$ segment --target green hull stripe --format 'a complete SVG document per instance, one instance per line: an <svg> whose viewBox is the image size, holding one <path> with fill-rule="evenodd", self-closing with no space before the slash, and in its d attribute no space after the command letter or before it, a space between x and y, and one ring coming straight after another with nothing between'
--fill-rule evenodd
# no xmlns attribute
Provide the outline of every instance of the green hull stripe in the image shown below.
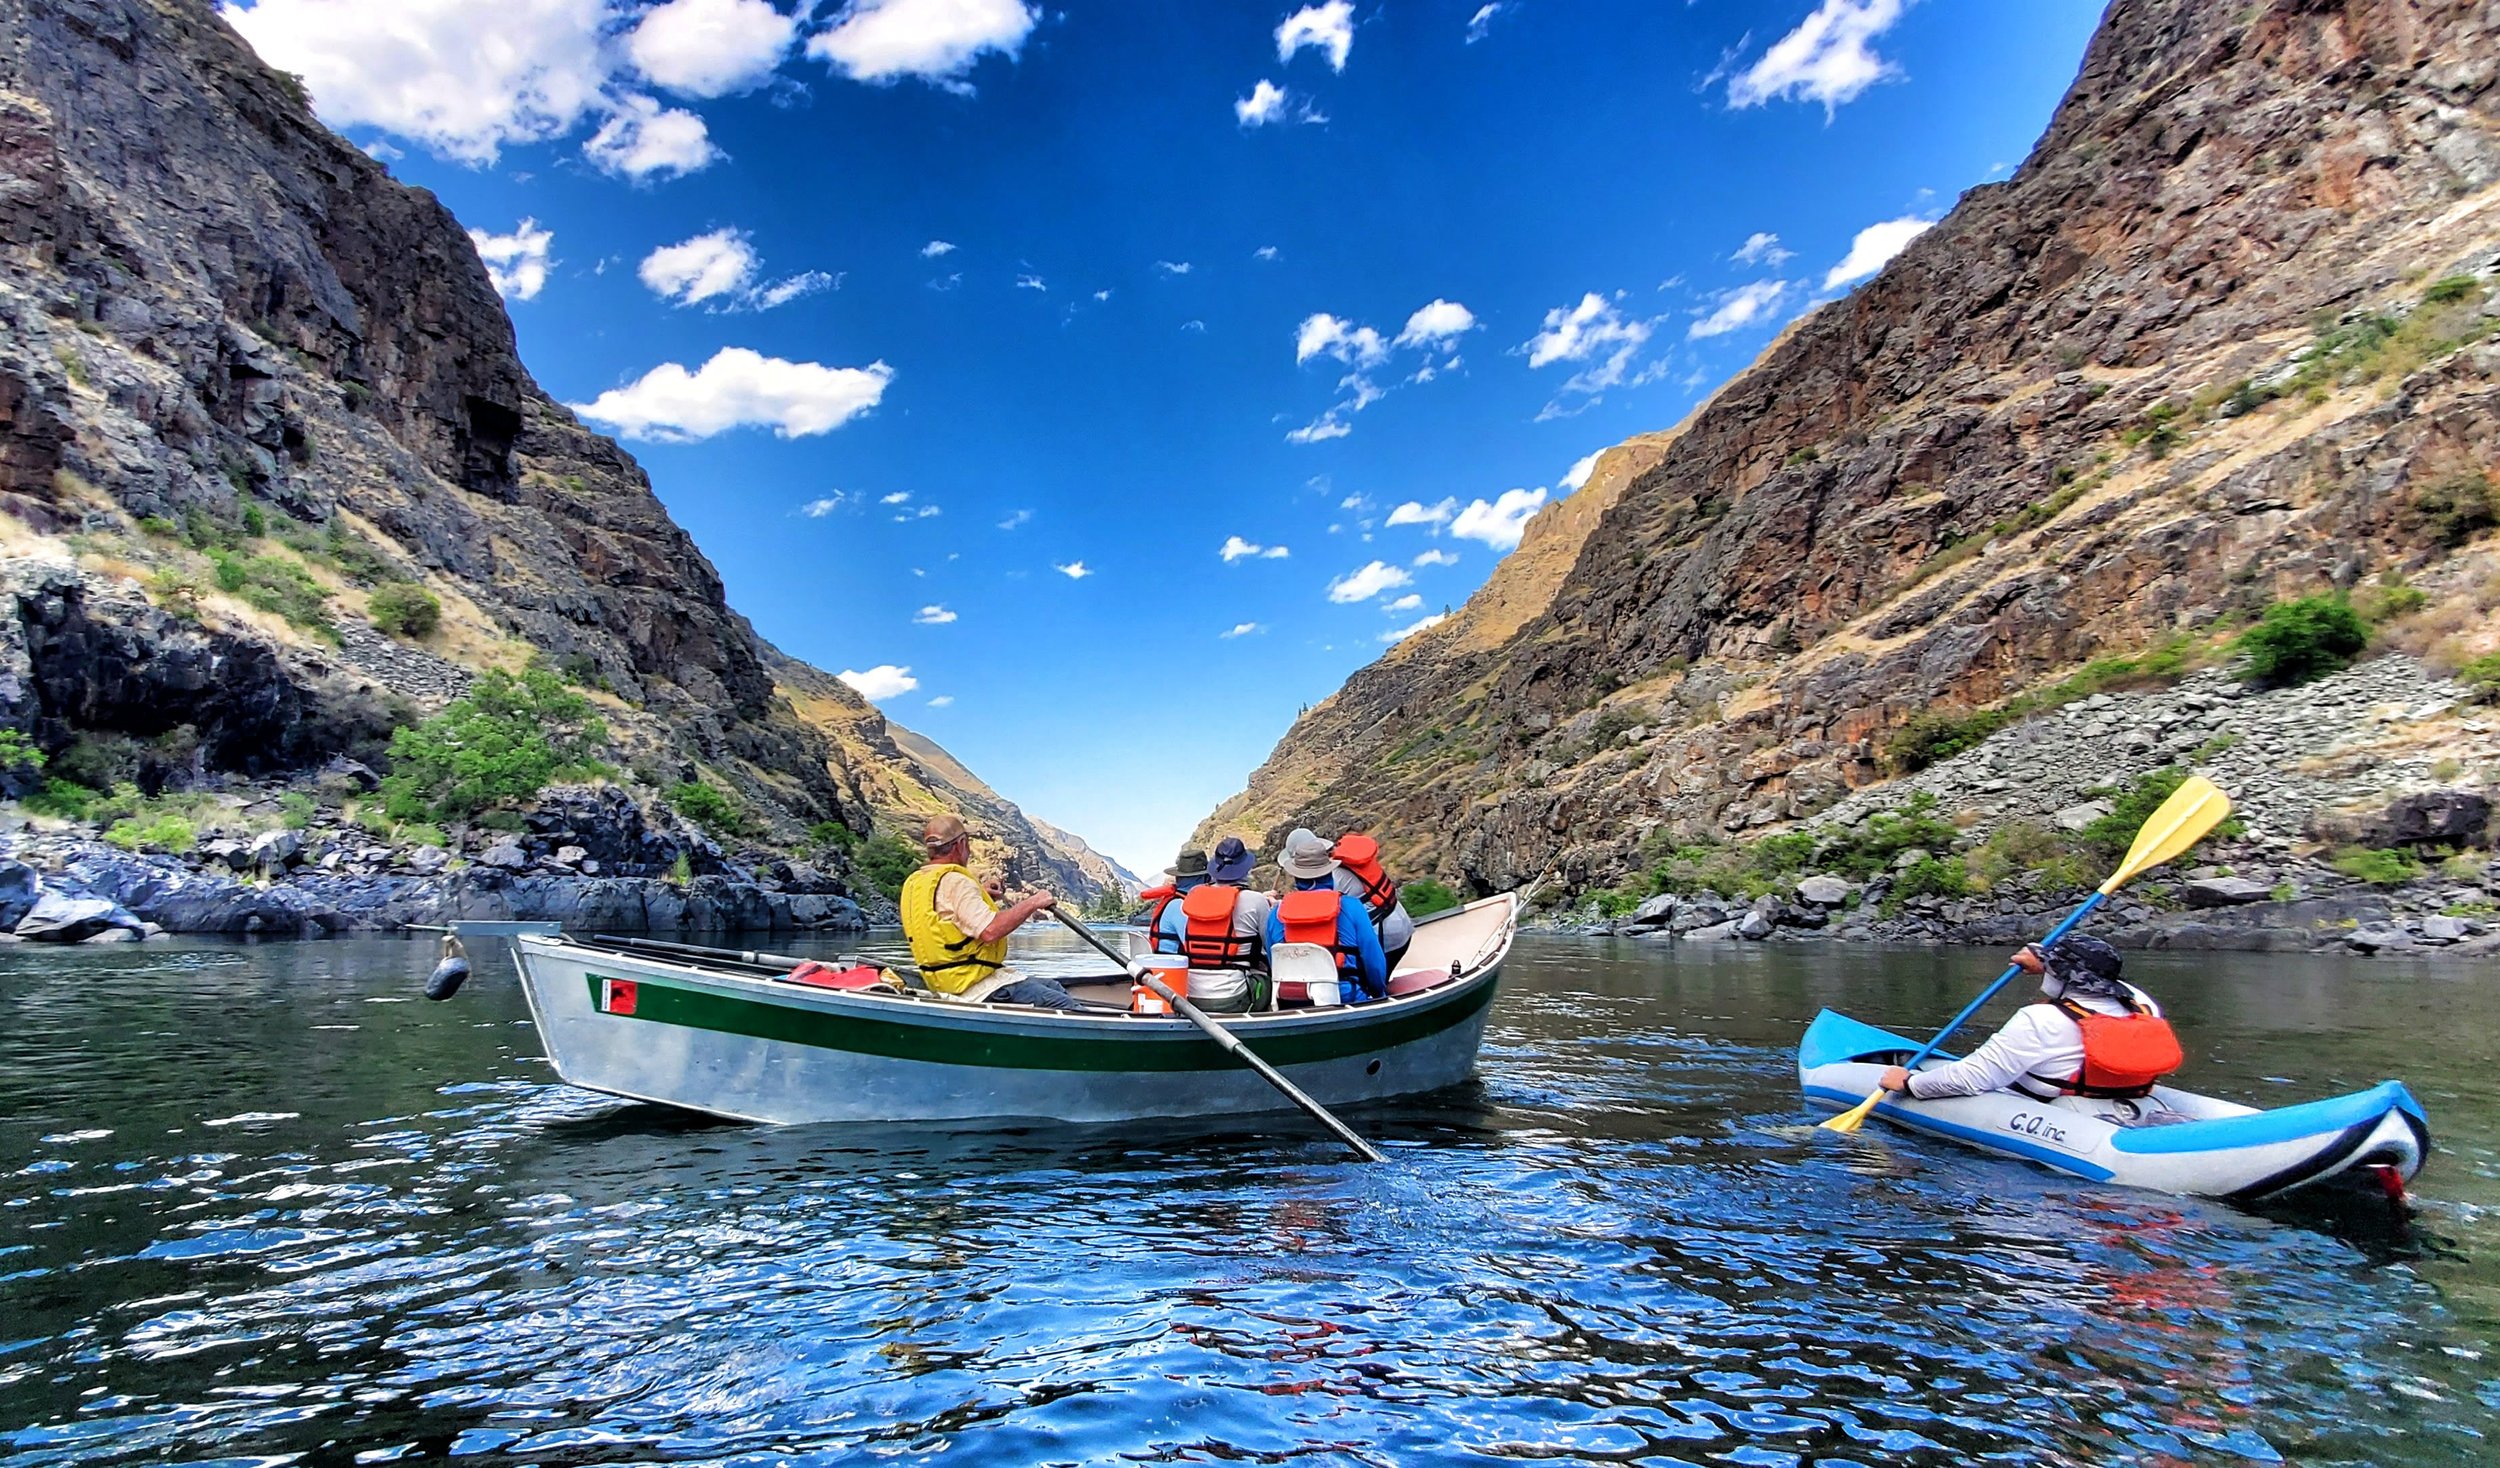
<svg viewBox="0 0 2500 1468"><path fill-rule="evenodd" d="M1204 1036L1114 1039L1089 1036L1065 1038L935 1027L779 1005L636 978L634 1012L617 1017L901 1060L1030 1070L1108 1073L1228 1070L1239 1064ZM1371 1054L1429 1037L1471 1019L1490 1003L1496 984L1489 982L1458 1002L1369 1023L1269 1037L1244 1036L1251 1049L1272 1065L1289 1066ZM604 1011L606 975L587 975L592 1007Z"/></svg>

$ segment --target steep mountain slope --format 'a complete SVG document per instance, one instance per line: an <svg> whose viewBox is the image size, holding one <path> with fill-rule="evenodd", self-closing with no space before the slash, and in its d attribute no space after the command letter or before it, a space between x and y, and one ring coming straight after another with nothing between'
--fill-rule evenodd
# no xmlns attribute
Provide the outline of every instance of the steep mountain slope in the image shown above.
<svg viewBox="0 0 2500 1468"><path fill-rule="evenodd" d="M373 745L392 720L451 698L477 670L541 663L598 692L625 766L654 786L704 775L732 786L782 836L830 818L867 830L884 753L831 746L776 687L778 659L725 603L719 575L659 503L634 459L541 392L517 358L511 325L465 233L441 205L317 124L293 80L264 67L203 0L0 0L0 517L11 596L0 596L0 721L56 751L82 733L196 741L207 769L273 773ZM443 627L414 647L379 635L365 617L373 589L394 579L420 582L443 602ZM1054 852L1051 874L1088 893L1076 857Z"/></svg>
<svg viewBox="0 0 2500 1468"><path fill-rule="evenodd" d="M2487 514L2500 437L2492 278L2500 263L2500 13L2466 0L2289 0L2249 5L2117 0L2037 150L2008 182L1975 189L1865 288L1813 311L1678 428L1609 450L1586 488L1539 516L1522 547L1451 621L1399 645L1310 712L1210 824L1269 836L1297 820L1377 829L1401 862L1485 889L1550 877L1575 890L1615 878L1654 830L1684 838L1761 827L1812 813L1882 776L1887 737L1921 713L1982 708L2053 682L2088 659L2206 635L2281 596L2408 572L2439 599L2446 652L2480 649L2493 633L2453 547Z"/></svg>

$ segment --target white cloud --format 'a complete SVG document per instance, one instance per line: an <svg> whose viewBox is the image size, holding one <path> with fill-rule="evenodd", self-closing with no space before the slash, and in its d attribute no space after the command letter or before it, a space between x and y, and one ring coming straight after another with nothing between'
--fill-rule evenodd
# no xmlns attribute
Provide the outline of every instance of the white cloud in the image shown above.
<svg viewBox="0 0 2500 1468"><path fill-rule="evenodd" d="M475 165L494 161L502 146L560 138L608 107L613 61L602 42L607 0L402 0L381 14L368 0L257 0L220 6L220 14L270 65L302 77L323 120L335 127L370 126L413 140L442 155Z"/></svg>
<svg viewBox="0 0 2500 1468"><path fill-rule="evenodd" d="M825 496L808 502L800 507L799 513L810 518L823 518L832 513L842 505L845 497L841 492L837 491Z"/></svg>
<svg viewBox="0 0 2500 1468"><path fill-rule="evenodd" d="M1286 436L1287 442L1304 445L1349 436L1352 428L1338 418L1333 411L1300 428L1289 431Z"/></svg>
<svg viewBox="0 0 2500 1468"><path fill-rule="evenodd" d="M1280 258L1280 252L1277 247L1271 245L1260 247L1254 251L1254 258L1263 261L1272 262Z"/></svg>
<svg viewBox="0 0 2500 1468"><path fill-rule="evenodd" d="M1745 108L1778 98L1821 102L1829 113L1897 70L1872 50L1870 45L1900 18L1907 0L1823 0L1816 10L1752 64L1729 80L1728 96L1731 107Z"/></svg>
<svg viewBox="0 0 2500 1468"><path fill-rule="evenodd" d="M533 217L521 219L510 235L496 235L472 228L467 233L485 267L495 291L506 300L528 301L543 289L550 263L552 231L537 226Z"/></svg>
<svg viewBox="0 0 2500 1468"><path fill-rule="evenodd" d="M1395 644L1438 625L1447 620L1449 613L1431 614L1403 628L1395 629L1383 634L1380 640L1386 643Z"/></svg>
<svg viewBox="0 0 2500 1468"><path fill-rule="evenodd" d="M1280 119L1287 104L1287 93L1273 82L1263 78L1258 81L1249 95L1236 99L1233 106L1239 125L1246 128L1265 125Z"/></svg>
<svg viewBox="0 0 2500 1468"><path fill-rule="evenodd" d="M1410 572L1375 559L1364 566L1329 583L1328 596L1333 603L1349 604L1368 600L1384 591L1409 586L1413 579Z"/></svg>
<svg viewBox="0 0 2500 1468"><path fill-rule="evenodd" d="M849 686L862 697L872 702L880 702L917 688L920 680L912 676L909 666L885 664L863 671L845 669L836 675L838 680Z"/></svg>
<svg viewBox="0 0 2500 1468"><path fill-rule="evenodd" d="M935 258L954 252L958 247L952 243L941 239L933 239L922 248L920 255L924 258Z"/></svg>
<svg viewBox="0 0 2500 1468"><path fill-rule="evenodd" d="M1307 316L1296 330L1296 362L1301 363L1322 352L1354 366L1372 366L1384 361L1388 354L1388 345L1374 329L1350 323L1325 312Z"/></svg>
<svg viewBox="0 0 2500 1468"><path fill-rule="evenodd" d="M881 496L880 503L889 506L899 505L909 502L913 496L911 491L894 491Z"/></svg>
<svg viewBox="0 0 2500 1468"><path fill-rule="evenodd" d="M652 252L637 267L640 280L663 299L682 306L745 291L752 281L760 260L750 242L735 228L722 228Z"/></svg>
<svg viewBox="0 0 2500 1468"><path fill-rule="evenodd" d="M942 507L935 505L922 505L915 508L899 511L892 518L895 523L907 523L911 521L930 518L942 515Z"/></svg>
<svg viewBox="0 0 2500 1468"><path fill-rule="evenodd" d="M1794 257L1794 253L1780 246L1780 238L1776 233L1754 232L1745 241L1730 257L1733 261L1747 265L1766 265L1774 269Z"/></svg>
<svg viewBox="0 0 2500 1468"><path fill-rule="evenodd" d="M1478 322L1471 312L1461 304L1437 298L1412 314L1395 340L1397 346L1436 346L1454 339L1475 328Z"/></svg>
<svg viewBox="0 0 2500 1468"><path fill-rule="evenodd" d="M1411 564L1418 568L1455 565L1460 561L1458 554L1437 548L1429 549L1415 557Z"/></svg>
<svg viewBox="0 0 2500 1468"><path fill-rule="evenodd" d="M1472 44L1484 38L1494 17L1507 8L1503 0L1491 0L1474 12L1467 23L1464 40L1464 44Z"/></svg>
<svg viewBox="0 0 2500 1468"><path fill-rule="evenodd" d="M755 310L770 310L796 299L828 289L839 289L841 276L811 269L753 291L747 297L748 304Z"/></svg>
<svg viewBox="0 0 2500 1468"><path fill-rule="evenodd" d="M1094 574L1081 559L1068 563L1053 563L1053 569L1074 580L1080 580Z"/></svg>
<svg viewBox="0 0 2500 1468"><path fill-rule="evenodd" d="M1575 491L1586 483L1602 451L1589 454L1574 462L1560 481L1561 489L1565 492Z"/></svg>
<svg viewBox="0 0 2500 1468"><path fill-rule="evenodd" d="M1290 557L1289 548L1283 545L1265 546L1247 540L1237 535L1227 537L1219 552L1220 557L1226 564L1245 558L1280 559Z"/></svg>
<svg viewBox="0 0 2500 1468"><path fill-rule="evenodd" d="M1903 217L1870 225L1857 233L1846 256L1826 274L1824 288L1829 290L1873 276L1908 244L1931 227L1934 222L1913 217Z"/></svg>
<svg viewBox="0 0 2500 1468"><path fill-rule="evenodd" d="M1275 33L1279 60L1288 61L1301 49L1308 47L1322 51L1335 71L1342 72L1346 65L1353 37L1352 0L1326 0L1297 11L1280 24Z"/></svg>
<svg viewBox="0 0 2500 1468"><path fill-rule="evenodd" d="M1111 288L1098 289L1093 294L1093 299L1098 303L1104 303L1111 299L1114 292Z"/></svg>
<svg viewBox="0 0 2500 1468"><path fill-rule="evenodd" d="M1416 501L1404 502L1392 509L1385 523L1391 527L1414 524L1439 526L1447 523L1457 511L1457 503L1454 498L1446 498L1436 504L1428 506Z"/></svg>
<svg viewBox="0 0 2500 1468"><path fill-rule="evenodd" d="M1788 283L1780 280L1763 280L1718 293L1712 298L1715 304L1688 327L1688 339L1704 339L1725 334L1763 319L1780 303L1788 289Z"/></svg>
<svg viewBox="0 0 2500 1468"><path fill-rule="evenodd" d="M1191 262L1183 261L1178 262L1157 260L1155 268L1168 275L1181 276L1190 274L1193 268Z"/></svg>
<svg viewBox="0 0 2500 1468"><path fill-rule="evenodd" d="M1507 551L1516 547L1523 535L1525 524L1548 500L1548 493L1543 487L1534 490L1514 489L1504 491L1492 503L1478 498L1457 515L1449 531L1456 536L1477 540L1497 550Z"/></svg>
<svg viewBox="0 0 2500 1468"><path fill-rule="evenodd" d="M1393 601L1383 603L1382 609L1385 613L1400 614L1418 609L1423 603L1423 597L1417 593L1410 593Z"/></svg>
<svg viewBox="0 0 2500 1468"><path fill-rule="evenodd" d="M796 37L797 21L764 0L670 0L646 12L626 39L626 51L641 74L664 89L695 97L715 97L755 88L769 79Z"/></svg>
<svg viewBox="0 0 2500 1468"><path fill-rule="evenodd" d="M1037 275L1026 273L1020 273L1017 277L1015 284L1017 288L1031 289L1036 291L1047 292L1047 284Z"/></svg>
<svg viewBox="0 0 2500 1468"><path fill-rule="evenodd" d="M601 169L640 180L656 176L679 175L700 170L721 156L709 140L703 118L685 109L667 108L648 96L626 96L583 147L584 155Z"/></svg>
<svg viewBox="0 0 2500 1468"><path fill-rule="evenodd" d="M921 608L913 619L916 624L925 625L943 625L952 623L958 620L958 614L940 604L931 604Z"/></svg>
<svg viewBox="0 0 2500 1468"><path fill-rule="evenodd" d="M999 522L997 528L1003 531L1013 531L1030 522L1034 513L1030 508L1019 508L1011 513L1007 518Z"/></svg>
<svg viewBox="0 0 2500 1468"><path fill-rule="evenodd" d="M811 37L805 49L858 82L890 82L909 75L957 90L967 89L961 79L984 53L995 51L1013 60L1040 16L1019 0L851 0L830 28Z"/></svg>
<svg viewBox="0 0 2500 1468"><path fill-rule="evenodd" d="M1614 301L1591 291L1576 306L1551 308L1545 315L1542 330L1524 346L1532 369L1560 361L1588 363L1564 385L1564 391L1594 395L1622 380L1655 329L1653 321L1624 318Z"/></svg>
<svg viewBox="0 0 2500 1468"><path fill-rule="evenodd" d="M951 706L955 701L952 695L938 695L927 699L927 707L940 708Z"/></svg>
<svg viewBox="0 0 2500 1468"><path fill-rule="evenodd" d="M1229 639L1260 633L1264 631L1263 625L1256 622L1243 622L1237 624L1227 631L1218 635L1222 638Z"/></svg>
<svg viewBox="0 0 2500 1468"><path fill-rule="evenodd" d="M839 368L763 356L747 348L724 348L694 372L675 362L661 364L630 385L606 391L590 403L572 405L577 414L615 427L626 438L680 442L701 439L741 426L770 426L782 438L821 435L877 405L895 373L882 360L861 368Z"/></svg>

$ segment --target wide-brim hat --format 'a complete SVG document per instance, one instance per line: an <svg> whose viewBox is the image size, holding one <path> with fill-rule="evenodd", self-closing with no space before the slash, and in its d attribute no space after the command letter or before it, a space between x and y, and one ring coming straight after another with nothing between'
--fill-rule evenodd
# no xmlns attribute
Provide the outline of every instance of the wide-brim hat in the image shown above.
<svg viewBox="0 0 2500 1468"><path fill-rule="evenodd" d="M1209 862L1208 874L1213 881L1225 883L1239 883L1247 880L1254 864L1254 856L1238 837L1227 837L1218 843Z"/></svg>
<svg viewBox="0 0 2500 1468"><path fill-rule="evenodd" d="M1189 848L1180 853L1170 873L1176 878L1205 877L1210 872L1207 854L1199 848Z"/></svg>
<svg viewBox="0 0 2500 1468"><path fill-rule="evenodd" d="M1286 840L1278 858L1278 865L1288 876L1307 880L1327 876L1337 865L1331 849L1331 843L1305 827L1292 832Z"/></svg>

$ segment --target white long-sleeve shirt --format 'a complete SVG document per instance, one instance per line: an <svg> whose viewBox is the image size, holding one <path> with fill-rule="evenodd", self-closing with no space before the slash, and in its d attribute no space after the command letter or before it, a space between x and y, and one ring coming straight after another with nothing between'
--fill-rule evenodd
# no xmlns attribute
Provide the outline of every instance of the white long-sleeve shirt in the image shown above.
<svg viewBox="0 0 2500 1468"><path fill-rule="evenodd" d="M2042 1087L2055 1087L2071 1081L2081 1071L2084 1055L2081 1026L2055 1004L2043 1002L2022 1007L1980 1047L1962 1059L1912 1074L1909 1093L1915 1100L1974 1096L2011 1087L2027 1078ZM2117 1017L2131 1012L2120 999L2090 996L2075 999L2082 1007ZM2147 1014L2160 1014L2151 998L2129 984L2129 991Z"/></svg>

